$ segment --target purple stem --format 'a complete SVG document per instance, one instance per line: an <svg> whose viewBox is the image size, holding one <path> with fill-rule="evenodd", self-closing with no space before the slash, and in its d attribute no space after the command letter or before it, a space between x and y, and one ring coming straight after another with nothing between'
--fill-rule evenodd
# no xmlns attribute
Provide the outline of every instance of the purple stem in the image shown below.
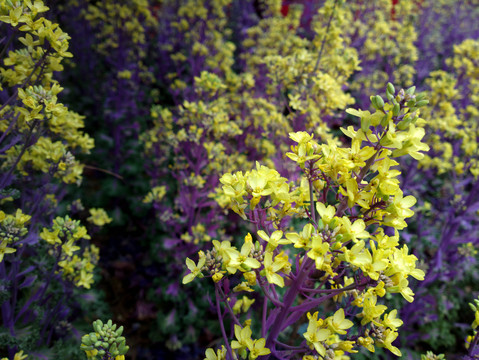
<svg viewBox="0 0 479 360"><path fill-rule="evenodd" d="M233 354L226 334L224 325L223 321L223 317L221 313L221 309L220 307L218 285L219 284L215 283L215 288L216 306L217 314L220 324L221 330L225 344L225 345L227 349L229 360L234 360Z"/></svg>
<svg viewBox="0 0 479 360"><path fill-rule="evenodd" d="M306 258L303 263L297 274L296 280L288 290L285 296L284 301L284 307L280 310L273 323L271 327L271 331L268 336L266 343L266 347L274 352L275 348L274 346L274 342L277 338L279 334L284 328L284 322L287 316L294 301L297 297L300 292L300 289L303 283L309 272L309 268L312 263L311 259ZM263 359L269 359L271 354L263 356ZM269 316L273 316L273 312L272 314Z"/></svg>

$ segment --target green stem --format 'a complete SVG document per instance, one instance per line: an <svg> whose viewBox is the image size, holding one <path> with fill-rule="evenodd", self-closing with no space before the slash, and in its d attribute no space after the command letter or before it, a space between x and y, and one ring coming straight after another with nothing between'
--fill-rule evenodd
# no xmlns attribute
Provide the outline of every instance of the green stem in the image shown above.
<svg viewBox="0 0 479 360"><path fill-rule="evenodd" d="M328 22L326 30L320 49L316 63L314 69L312 73L314 73L318 70L323 51L324 51L325 45L327 39L331 24L338 1L339 0L335 0L332 11L328 20Z"/></svg>

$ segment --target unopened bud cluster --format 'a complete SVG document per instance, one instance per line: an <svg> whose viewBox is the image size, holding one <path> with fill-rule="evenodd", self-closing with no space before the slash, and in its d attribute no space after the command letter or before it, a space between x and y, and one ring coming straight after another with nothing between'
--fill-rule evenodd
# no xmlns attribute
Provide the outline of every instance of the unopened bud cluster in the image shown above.
<svg viewBox="0 0 479 360"><path fill-rule="evenodd" d="M123 331L123 326L119 326L118 330L116 324L113 324L111 320L104 324L99 319L93 322L93 327L95 331L82 337L82 343L80 348L86 352L88 359L97 360L95 359L108 360L123 360L125 355L129 349L125 342L125 337L121 336Z"/></svg>

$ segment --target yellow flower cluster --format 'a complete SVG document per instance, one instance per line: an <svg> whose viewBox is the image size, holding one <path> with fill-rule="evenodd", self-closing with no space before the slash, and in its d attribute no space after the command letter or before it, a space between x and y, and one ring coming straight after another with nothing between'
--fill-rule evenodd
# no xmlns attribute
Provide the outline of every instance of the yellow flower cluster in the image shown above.
<svg viewBox="0 0 479 360"><path fill-rule="evenodd" d="M274 15L263 18L257 25L247 29L248 38L244 40L243 45L248 51L242 56L248 70L254 78L258 78L265 83L265 91L269 101L277 107L287 107L289 114L285 117L290 126L301 127L313 131L324 141L334 139L325 121L326 117L333 115L335 111L353 103L353 99L345 90L344 85L349 77L360 68L357 52L345 40L342 34L341 25L347 22L347 11L342 7L335 7L335 1L326 1L310 26L315 30L315 37L310 41L298 34L301 14L300 8L293 6L287 17L280 16L281 1L270 1L265 12ZM328 29L327 22L332 15L332 20ZM283 135L288 132L289 128L284 128ZM284 93L288 93L288 99L284 98Z"/></svg>
<svg viewBox="0 0 479 360"><path fill-rule="evenodd" d="M320 318L318 320L318 312L313 313L315 314L308 313L307 316L309 320L307 330L303 335L311 349L315 349L318 354L322 357L328 356L327 359L335 359L339 356L343 355L345 350L346 351L354 353L358 351L352 350L355 342L349 341L341 341L337 336L346 334L346 330L350 328L354 325L352 321L345 319L344 310L341 308L332 316L324 320ZM327 346L330 345L335 344L335 349L326 349L323 343ZM304 356L302 360L309 360L312 356Z"/></svg>
<svg viewBox="0 0 479 360"><path fill-rule="evenodd" d="M265 339L261 338L256 340L251 339L252 331L249 325L242 328L241 326L235 324L234 329L235 336L237 340L234 340L231 345L232 349L235 349L242 358L246 360L247 354L247 349L249 352L248 360L253 360L257 358L262 355L266 355L271 353L270 350L265 348Z"/></svg>
<svg viewBox="0 0 479 360"><path fill-rule="evenodd" d="M31 218L31 216L23 213L21 209L17 209L14 215L10 214L6 214L0 210L0 262L2 262L5 254L10 254L16 252L15 248L8 246L12 246L28 233L28 230L25 225L28 223Z"/></svg>
<svg viewBox="0 0 479 360"><path fill-rule="evenodd" d="M113 1L105 1L99 2L88 0L88 7L82 11L81 15L93 26L99 29L96 35L100 41L94 49L103 55L108 56L112 49L116 49L121 46L120 42L125 41L125 37L136 47L132 47L127 53L130 61L136 61L137 55L140 59L145 58L146 54L142 46L147 42L145 26L155 26L156 20L150 10L148 0L131 0L120 3ZM128 73L120 72L119 77L128 78Z"/></svg>
<svg viewBox="0 0 479 360"><path fill-rule="evenodd" d="M86 154L93 146L93 139L79 130L84 126L83 117L71 111L58 101L57 95L63 90L53 78L53 72L63 70L62 59L73 55L67 51L69 36L55 24L37 15L48 10L42 1L15 1L17 2L5 1L0 4L0 21L17 27L24 35L18 39L22 47L9 53L3 60L3 67L0 67L0 88L19 86L17 90L13 90L13 95L0 109L0 129L5 135L18 134L24 138L24 143L10 147L2 156L3 160L1 168L5 172L15 168L25 175L25 168L30 167L44 173L52 173L66 183L80 183L83 166L73 157L73 152L77 149ZM37 85L28 86L33 83Z"/></svg>
<svg viewBox="0 0 479 360"><path fill-rule="evenodd" d="M232 67L234 45L227 40L229 35L225 10L231 2L227 0L210 2L185 0L180 3L173 26L182 42L165 45L165 50L174 52L171 57L179 69L188 68L192 74L184 74L180 71L170 74L172 92L184 100L173 110L154 105L151 112L155 126L141 136L147 156L151 158L156 169L168 169L169 174L181 177L182 189L202 198L222 197L215 189L219 174L252 167L258 158L266 165L273 168L273 160L286 151L287 134L299 127L314 130L318 137L337 143L325 121L338 109L343 109L354 102L343 85L354 71L360 68L356 51L345 44L339 30L339 22L344 21L342 8L333 9L334 0L325 4L326 12L315 19L315 38L309 41L300 35L299 20L301 13L297 8L284 18L280 13L281 4L277 1L264 2L265 16L256 26L249 28L242 45L244 49L244 69L238 74ZM335 10L330 32L326 33L323 28ZM179 217L189 212L180 206ZM187 87L188 75L195 84ZM223 205L229 202L223 197Z"/></svg>
<svg viewBox="0 0 479 360"><path fill-rule="evenodd" d="M454 47L454 56L446 62L452 67L452 71L448 72L441 70L432 72L427 82L430 88L429 95L431 103L427 116L435 120L427 123L427 127L429 135L426 140L433 150L430 155L425 157L420 163L421 167L435 169L439 174L452 172L458 175L470 173L475 177L479 176L479 128L477 120L479 113L479 67L476 60L479 55L479 41L470 39Z"/></svg>
<svg viewBox="0 0 479 360"><path fill-rule="evenodd" d="M87 220L97 226L101 227L111 222L112 222L113 219L109 217L105 210L100 208L90 208L89 211L91 216L87 218Z"/></svg>
<svg viewBox="0 0 479 360"><path fill-rule="evenodd" d="M89 289L93 282L93 271L99 259L99 249L92 244L81 247L77 245L82 239L89 240L90 238L85 227L81 225L78 220L72 220L68 215L63 218L59 217L53 220L53 224L51 228L43 228L40 237L52 246L51 254L58 259L58 265L61 270L63 278L73 282L78 287L83 287Z"/></svg>
<svg viewBox="0 0 479 360"><path fill-rule="evenodd" d="M233 73L231 69L234 62L234 55L235 45L226 39L231 36L231 29L227 28L228 21L224 9L231 4L232 0L215 0L211 1L197 0L189 0L175 1L169 0L165 3L179 3L177 17L170 23L175 35L181 42L178 47L171 44L163 44L162 49L172 53L171 58L175 64L177 69L181 69L186 62L195 63L195 67L200 70L224 75ZM167 76L172 80L171 90L175 93L188 93L191 86L182 78L181 71L172 73Z"/></svg>
<svg viewBox="0 0 479 360"><path fill-rule="evenodd" d="M379 95L370 98L376 112L348 109L348 113L360 118L361 129L341 129L351 140L350 147L340 147L332 142L320 144L307 132L290 133L290 138L296 143L286 155L305 173L296 184L283 177L275 170L257 163L255 170L224 174L220 180L223 185L220 198L226 206L241 216L265 228L256 231L257 241L248 233L240 249L228 242L213 240L213 249L206 252L200 251L198 264L187 257L186 264L190 271L182 280L185 284L197 277L211 276L215 283L221 283L225 277L241 272L243 281L232 290L254 292L254 286L259 286L267 298L276 306L285 307L275 295L269 293L268 287L298 286L287 282L294 268L296 281L301 277L300 272L319 271L322 285L329 284L331 289L320 290L331 294L338 303L345 295L353 297L352 303L359 311L357 316L368 329L355 341L342 341L338 335L343 335L354 324L345 318L344 310L340 309L326 320L318 319L318 313L308 313L309 323L305 337L310 348L321 356L333 359L345 352L355 352L355 346L361 346L374 353L375 346L384 347L400 357L400 351L391 344L398 335L397 328L403 325L395 309L386 314L387 306L378 304L378 299L389 293L399 293L409 302L413 301L413 293L409 285L409 277L424 281L424 272L416 267L417 258L410 254L407 245L399 246L399 231L407 226L405 220L415 214L410 208L417 202L413 196L404 196L397 178L401 173L393 167L399 164L391 158L407 155L420 160L429 147L421 141L425 134L418 110L429 102L421 95L414 95L415 87L397 92L389 82L386 93L389 101L385 102ZM287 217L309 218L309 222L298 232L282 232L282 222ZM367 286L359 286L356 279L343 276L345 269L350 269L357 278L359 271L368 281ZM232 342L240 355L247 349L252 352L245 342ZM297 305L306 311L316 306L313 300L312 305ZM394 228L394 235L386 235L384 227ZM250 334L246 327L238 330L237 334ZM316 288L302 291L308 299L308 290L314 295ZM275 230L267 231L269 223ZM332 204L331 192L336 202Z"/></svg>
<svg viewBox="0 0 479 360"><path fill-rule="evenodd" d="M414 43L418 38L413 20L417 11L417 3L408 1L401 1L394 5L394 17L392 17L392 0L381 0L372 2L359 2L351 1L346 3L348 21L342 23L342 31L349 42L354 43L359 52L359 58L366 63L371 62L375 63L373 72L357 73L351 88L359 93L375 93L379 91L381 84L391 81L403 87L411 87L415 71L414 65L418 58L418 52Z"/></svg>
<svg viewBox="0 0 479 360"><path fill-rule="evenodd" d="M166 194L166 187L164 186L157 186L152 188L150 192L147 194L143 200L143 203L145 203L160 202Z"/></svg>

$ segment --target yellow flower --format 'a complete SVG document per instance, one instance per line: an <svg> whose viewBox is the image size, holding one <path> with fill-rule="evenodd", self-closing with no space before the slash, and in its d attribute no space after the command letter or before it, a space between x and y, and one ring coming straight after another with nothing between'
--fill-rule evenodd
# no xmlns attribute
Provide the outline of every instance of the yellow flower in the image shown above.
<svg viewBox="0 0 479 360"><path fill-rule="evenodd" d="M361 337L358 338L358 344L362 346L371 352L375 352L374 344L374 340L370 337L369 336L365 338Z"/></svg>
<svg viewBox="0 0 479 360"><path fill-rule="evenodd" d="M74 252L80 249L80 247L74 245L74 239L70 239L68 242L62 245L62 250L66 255L70 257L73 256L73 252Z"/></svg>
<svg viewBox="0 0 479 360"><path fill-rule="evenodd" d="M23 350L22 350L18 352L14 355L14 356L13 360L23 360L27 358L28 356L27 354L23 354ZM9 360L6 358L2 358L2 360Z"/></svg>
<svg viewBox="0 0 479 360"><path fill-rule="evenodd" d="M249 234L245 237L245 241L241 249L241 254L237 251L231 251L227 253L230 255L230 260L228 264L228 269L231 273L235 272L229 270L230 266L234 269L237 268L243 271L259 268L261 265L259 261L251 257L249 257L254 246L252 242L251 235Z"/></svg>
<svg viewBox="0 0 479 360"><path fill-rule="evenodd" d="M226 360L226 349L223 345L222 348L217 350L217 352L210 348L207 349L205 353L206 356L204 360Z"/></svg>
<svg viewBox="0 0 479 360"><path fill-rule="evenodd" d="M386 329L383 333L381 339L377 339L377 342L380 347L384 347L386 348L394 354L398 356L402 356L402 354L400 350L396 347L392 345L392 342L397 338L398 334L398 333L390 329Z"/></svg>
<svg viewBox="0 0 479 360"><path fill-rule="evenodd" d="M40 237L44 240L48 242L49 244L54 245L58 243L59 244L61 244L61 241L58 235L60 231L60 229L55 230L51 231L51 232L46 229L48 228L43 228L41 234L40 232Z"/></svg>
<svg viewBox="0 0 479 360"><path fill-rule="evenodd" d="M245 349L253 347L253 341L251 338L252 332L250 326L243 327L242 329L241 326L234 324L234 330L235 336L237 340L233 340L231 344L231 349L237 349L240 356L247 354Z"/></svg>
<svg viewBox="0 0 479 360"><path fill-rule="evenodd" d="M191 259L187 258L186 260L186 264L189 270L190 270L190 274L187 274L183 279L181 283L186 284L192 281L196 277L202 277L201 271L206 262L206 258L204 254L205 253L200 252L200 256L199 258L198 265L195 264Z"/></svg>
<svg viewBox="0 0 479 360"><path fill-rule="evenodd" d="M327 319L328 329L338 334L343 335L347 333L345 330L350 328L354 325L352 321L345 319L344 309L342 308L335 312L334 316Z"/></svg>
<svg viewBox="0 0 479 360"><path fill-rule="evenodd" d="M256 340L255 339L253 345L250 349L249 347L250 352L249 356L249 360L253 360L261 356L270 354L272 352L267 348L265 348L265 346L266 340L263 338Z"/></svg>
<svg viewBox="0 0 479 360"><path fill-rule="evenodd" d="M316 209L318 212L322 220L324 225L326 225L330 223L334 217L336 212L336 208L334 206L330 205L326 206L321 202L317 202L316 205Z"/></svg>
<svg viewBox="0 0 479 360"><path fill-rule="evenodd" d="M381 324L376 321L384 312L388 307L384 305L376 305L377 301L377 296L368 292L365 296L362 304L363 308L363 312L358 315L364 318L361 321L361 325L364 325L372 321L375 325L380 326Z"/></svg>
<svg viewBox="0 0 479 360"><path fill-rule="evenodd" d="M96 209L97 208L91 208L89 211L91 216L87 218L87 222L88 221L100 227L111 222L112 222L113 219L109 217L105 210L100 208Z"/></svg>
<svg viewBox="0 0 479 360"><path fill-rule="evenodd" d="M274 231L271 236L268 236L263 230L259 230L257 233L261 238L267 242L268 242L267 249L268 251L272 251L277 248L280 244L289 244L292 242L288 239L282 239L283 233L282 231L278 230L279 231Z"/></svg>
<svg viewBox="0 0 479 360"><path fill-rule="evenodd" d="M284 280L277 272L282 269L284 264L282 262L278 262L276 257L274 263L272 259L273 255L271 252L266 252L264 256L264 267L263 271L269 283L277 285L284 288Z"/></svg>
<svg viewBox="0 0 479 360"><path fill-rule="evenodd" d="M242 312L244 313L248 312L248 311L251 306L255 301L255 299L250 299L245 296L243 296L243 298L236 301L236 302L233 307L233 310L235 314L238 314Z"/></svg>
<svg viewBox="0 0 479 360"><path fill-rule="evenodd" d="M4 254L8 254L16 252L16 249L11 248L7 247L7 246L6 242L2 242L0 245L0 262L2 262L4 257Z"/></svg>
<svg viewBox="0 0 479 360"><path fill-rule="evenodd" d="M326 354L326 350L322 342L326 340L331 334L330 330L321 327L323 324L323 320L321 319L318 320L318 312L316 312L312 315L308 312L307 317L308 315L309 322L307 330L303 335L307 341L307 342L311 349L315 349L323 358Z"/></svg>
<svg viewBox="0 0 479 360"><path fill-rule="evenodd" d="M403 321L400 319L396 318L397 314L397 310L395 309L390 312L390 313L385 315L383 320L382 322L385 327L389 327L392 331L397 331L397 328L403 325Z"/></svg>
<svg viewBox="0 0 479 360"><path fill-rule="evenodd" d="M365 230L366 226L362 219L356 220L353 225L348 217L342 217L340 219L342 226L341 231L344 236L342 240L345 241L351 239L356 242L361 238L369 238L370 234Z"/></svg>
<svg viewBox="0 0 479 360"><path fill-rule="evenodd" d="M98 354L98 350L96 349L92 349L94 350L85 350L85 352L88 358L93 358Z"/></svg>
<svg viewBox="0 0 479 360"><path fill-rule="evenodd" d="M327 257L330 258L331 256L327 256L330 249L329 242L322 242L322 238L319 234L315 234L312 238L312 242L311 249L307 254L311 259L315 260L316 269L321 270L323 264Z"/></svg>
<svg viewBox="0 0 479 360"><path fill-rule="evenodd" d="M311 241L311 236L314 229L313 225L309 223L303 227L303 231L299 234L295 232L285 234L286 238L293 243L295 248L303 248L308 247Z"/></svg>

